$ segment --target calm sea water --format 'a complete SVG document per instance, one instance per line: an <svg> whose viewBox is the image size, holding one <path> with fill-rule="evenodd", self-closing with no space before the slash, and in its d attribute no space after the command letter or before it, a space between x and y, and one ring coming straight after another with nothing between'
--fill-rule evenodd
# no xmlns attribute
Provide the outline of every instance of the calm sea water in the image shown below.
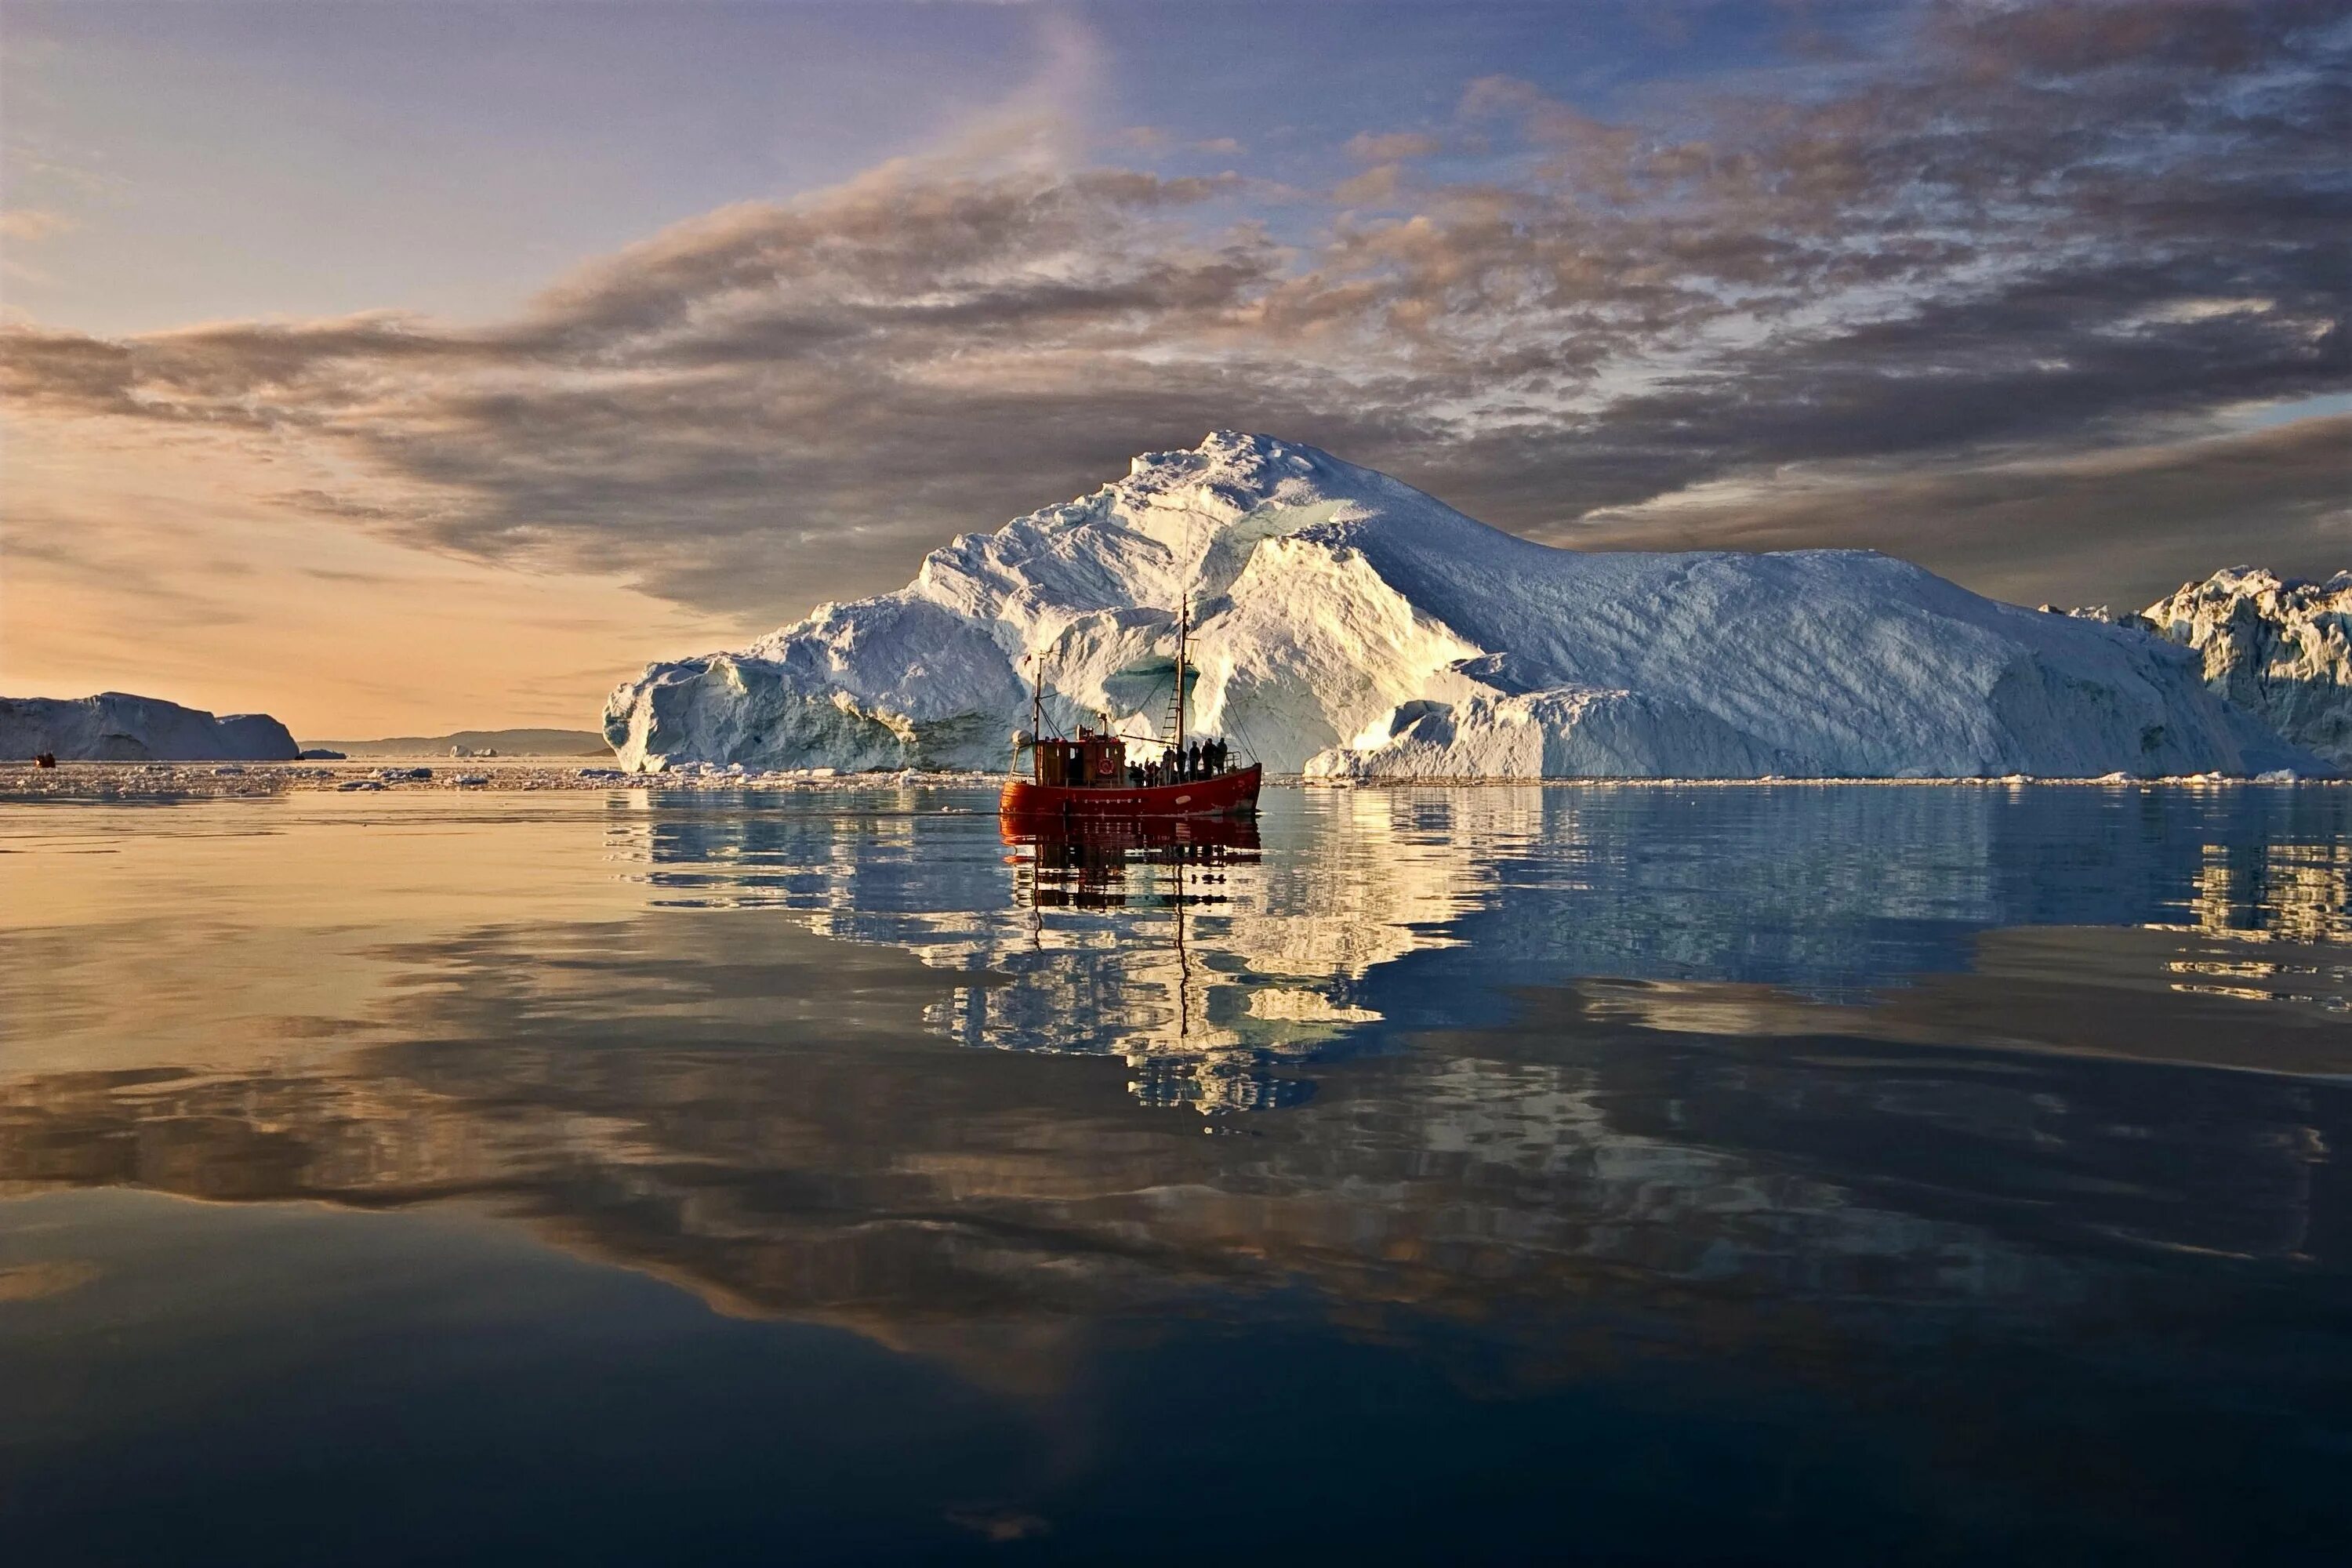
<svg viewBox="0 0 2352 1568"><path fill-rule="evenodd" d="M296 796L237 803L0 805L0 1550L9 1563L976 1561L2331 1562L2352 1547L2352 791L2315 789L1783 787L1273 793L1259 827L1159 842L1008 840L985 794Z"/></svg>

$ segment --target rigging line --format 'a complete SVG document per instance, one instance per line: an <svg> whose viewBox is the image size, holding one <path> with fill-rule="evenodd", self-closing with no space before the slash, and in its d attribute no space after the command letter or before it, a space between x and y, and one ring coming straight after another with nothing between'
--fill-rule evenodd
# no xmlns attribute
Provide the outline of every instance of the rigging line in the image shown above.
<svg viewBox="0 0 2352 1568"><path fill-rule="evenodd" d="M1123 725L1109 731L1110 736L1129 744L1153 746L1164 744L1164 736L1149 732L1139 734L1128 731ZM1130 721L1142 718L1150 711L1159 694L1160 686L1156 684L1146 692L1142 705L1129 717Z"/></svg>
<svg viewBox="0 0 2352 1568"><path fill-rule="evenodd" d="M1241 722L1237 715L1223 718L1224 724L1240 741L1253 762L1263 762L1263 753L1246 727Z"/></svg>
<svg viewBox="0 0 2352 1568"><path fill-rule="evenodd" d="M1043 669L1041 665L1033 674L1033 740L1044 740L1048 723L1052 726L1054 739L1066 741L1069 738L1057 721L1049 721L1046 715L1043 699L1042 680ZM1042 654L1032 654L1029 659L1042 659Z"/></svg>

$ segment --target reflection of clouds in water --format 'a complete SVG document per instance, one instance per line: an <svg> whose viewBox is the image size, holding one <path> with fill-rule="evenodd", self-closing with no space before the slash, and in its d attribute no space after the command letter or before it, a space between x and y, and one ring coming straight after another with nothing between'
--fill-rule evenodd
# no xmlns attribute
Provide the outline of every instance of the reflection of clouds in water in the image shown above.
<svg viewBox="0 0 2352 1568"><path fill-rule="evenodd" d="M2291 859L2344 828L2340 795L2257 803L2116 792L1589 790L1281 795L1260 843L1046 858L1002 838L994 816L911 811L653 803L537 842L547 854L598 837L627 876L627 914L552 914L499 886L468 893L463 929L362 928L318 962L395 977L298 1052L253 1026L262 997L218 1014L206 1050L0 1076L0 1184L138 1184L211 1198L490 1203L566 1247L681 1281L732 1310L790 1312L969 1361L991 1323L1041 1332L1134 1310L1338 1313L1376 1333L1472 1324L1513 1356L1575 1372L1561 1325L1596 1301L1643 1313L1647 1346L1764 1344L1850 1376L1955 1323L2033 1337L2128 1305L2167 1258L2340 1269L2348 1243L2327 1152L2352 1134L2332 1020L2170 990L2169 959L2231 951L2203 936L2132 929L2189 908L2207 843L2252 842ZM1150 1103L1287 1107L1203 1139L1190 1118L1138 1115L1130 1093ZM2305 916L2248 880L2246 926L2288 931ZM269 901L256 942L321 918L299 901ZM1401 1016L1419 1026L1409 1048L1328 1066L1337 1053L1393 1039ZM203 863L215 899L246 897L232 860ZM0 950L20 982L57 952ZM366 838L367 852L409 866L415 845ZM699 904L798 910L793 919L748 918ZM471 841L452 829L445 864L463 870ZM117 959L104 983L135 989L134 966Z"/></svg>
<svg viewBox="0 0 2352 1568"><path fill-rule="evenodd" d="M488 1250L401 1274L395 1328L466 1352L465 1388L479 1388L473 1323L506 1306L484 1259L547 1247L675 1285L722 1313L839 1327L1021 1410L1118 1471L1155 1475L1172 1440L1166 1400L1122 1403L1143 1344L1166 1348L1153 1384L1255 1429L1284 1402L1328 1401L1335 1431L1411 1382L1469 1394L1481 1430L1549 1394L1644 1468L1643 1414L1752 1434L1771 1458L1828 1414L1974 1500L2085 1486L2237 1455L2209 1489L2234 1506L2249 1476L2275 1479L2273 1519L2331 1491L2352 1215L2338 1152L2352 1137L2352 1041L2314 1011L2173 992L2160 956L2248 951L2232 938L2126 927L1873 925L1853 866L1792 869L1786 897L1759 890L1768 814L1724 805L1639 822L1604 798L1477 823L1455 800L1365 795L1269 821L1263 847L1189 860L1024 860L990 817L770 825L801 842L773 856L748 824L700 863L643 858L664 813L583 814L534 844L544 879L604 879L564 912L468 868L512 822L352 841L385 879L331 905L263 897L275 856L197 861L202 892L94 913L80 943L0 944L0 995L120 986L124 1019L183 1005L177 965L143 992L136 936L158 918L250 929L243 946L329 972L290 992L241 966L234 997L164 1034L127 1029L112 1055L0 1053L0 1194L131 1186L239 1203L438 1207ZM1202 978L1119 1005L1212 1005L1204 1028L1309 1042L1252 1078L1239 1047L1202 1055L959 1048L939 1031L967 994L1016 1005L1106 958L1158 953L1179 910ZM0 1311L92 1321L139 1280L172 1274L155 1324L279 1321L289 1276L351 1300L337 1253L297 1238L399 1228L314 1216L258 1251L285 1270L175 1269L190 1254L163 1247L136 1273L69 1237L39 1244L105 1262L89 1294ZM2081 818L1991 833L1972 852L1991 914L2029 911L2017 866L2073 854L2144 918L2188 898L2214 822L2196 811L2101 849ZM662 1382L708 1388L776 1356L773 1333L719 1323L743 1360L684 1359L643 1308L531 1295L522 1356L596 1393L634 1363L576 1333L592 1318L661 1352ZM1718 978L1546 978L1540 965L1641 950L1642 921L1689 910L1669 951L1702 956ZM1843 1004L1795 984L1720 978L1744 963L1819 986L1944 943L1970 964ZM1681 902L1675 832L1746 842L1724 910ZM1061 1482L956 1494L981 1535L1063 1518ZM807 911L682 909L740 875L798 880ZM455 921L415 921L384 895L432 847ZM1807 916L1803 889L1844 884L1840 939L1790 945L1767 928ZM268 1015L340 994L335 1032L289 1043ZM1209 1122L1139 1107L1213 1094L1286 1110ZM1346 1509L1359 1451L1282 1439L1266 1462L1320 1453ZM1284 911L1387 928L1282 935ZM815 1408L884 1386L825 1374ZM1321 882L1376 880L1392 860L1413 875L1342 898ZM139 1381L89 1379L76 1419ZM2114 1482L2095 1512L2114 1518L2144 1489ZM221 1233L154 1206L184 1244ZM1314 954L1298 977L1275 973L1266 951ZM2270 843L2312 843L2313 821L2288 819ZM1037 976L977 972L1025 953ZM1836 853L1823 832L1790 839L1815 858ZM773 1435L765 1401L744 1430Z"/></svg>
<svg viewBox="0 0 2352 1568"><path fill-rule="evenodd" d="M100 1277L98 1267L83 1260L52 1260L0 1268L0 1303L43 1300L74 1292Z"/></svg>
<svg viewBox="0 0 2352 1568"><path fill-rule="evenodd" d="M1255 1292L1303 1284L1349 1311L1478 1321L1521 1353L1546 1356L1559 1314L1591 1300L1636 1300L1697 1338L1798 1342L1935 1332L1923 1310L2013 1319L2019 1332L2041 1331L2050 1313L2105 1310L2146 1282L2112 1254L2221 1255L2340 1267L2349 1244L2324 1182L2352 1111L2339 1086L2251 1073L2204 1074L2186 1094L2179 1068L2061 1057L2022 1062L1937 1046L1871 1052L1849 1039L1661 1032L1582 986L1532 994L1513 1027L1433 1036L1422 1049L1366 1062L1246 1142L1185 1137L1186 1124L1123 1109L1118 1076L908 1041L938 984L903 959L829 963L823 941L722 916L662 915L632 924L493 931L406 957L441 980L403 1005L399 1039L299 1071L62 1075L0 1082L0 1184L136 1184L224 1201L310 1197L365 1205L458 1199L491 1202L569 1247L684 1281L730 1310L815 1316L907 1346L945 1346L969 1321L1050 1322L1178 1306L1216 1289L1238 1313L1273 1310ZM1758 1293L1838 1321L1756 1320ZM782 1016L831 973L834 990Z"/></svg>

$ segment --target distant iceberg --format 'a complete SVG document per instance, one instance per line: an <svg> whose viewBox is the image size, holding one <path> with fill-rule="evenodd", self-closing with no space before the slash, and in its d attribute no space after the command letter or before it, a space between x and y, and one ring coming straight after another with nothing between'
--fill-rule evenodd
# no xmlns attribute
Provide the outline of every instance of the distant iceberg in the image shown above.
<svg viewBox="0 0 2352 1568"><path fill-rule="evenodd" d="M2198 652L2209 688L2241 707L2260 714L2284 736L2341 766L2352 766L2352 571L2339 572L2323 583L2281 577L2268 570L2242 566L2222 570L2202 583L2190 583L2143 612L2137 622Z"/></svg>
<svg viewBox="0 0 2352 1568"><path fill-rule="evenodd" d="M0 758L26 759L47 752L64 760L131 762L154 760L293 760L299 751L288 728L268 714L215 715L157 699L110 692L78 700L0 698Z"/></svg>
<svg viewBox="0 0 2352 1568"><path fill-rule="evenodd" d="M626 767L653 772L688 762L845 769L1004 767L1041 659L1049 720L1066 728L1097 718L1152 729L1168 712L1179 603L1189 598L1193 625L1189 710L1194 729L1231 735L1275 771L1338 777L2079 777L2327 771L2326 763L2207 689L2193 655L2146 632L1989 601L1905 562L1869 552L1602 553L1549 548L1487 527L1388 477L1269 437L1215 432L1196 449L1141 456L1118 483L932 552L908 589L851 604L829 604L741 651L655 664L607 700L604 732Z"/></svg>

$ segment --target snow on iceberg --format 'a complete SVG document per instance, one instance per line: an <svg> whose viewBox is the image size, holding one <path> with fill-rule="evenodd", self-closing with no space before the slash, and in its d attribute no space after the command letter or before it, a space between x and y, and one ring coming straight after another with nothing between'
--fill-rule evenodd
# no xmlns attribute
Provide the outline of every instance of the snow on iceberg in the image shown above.
<svg viewBox="0 0 2352 1568"><path fill-rule="evenodd" d="M215 715L157 699L110 692L78 700L0 698L0 758L26 759L48 752L62 759L95 761L202 760L293 760L297 755L297 744L284 724L266 714Z"/></svg>
<svg viewBox="0 0 2352 1568"><path fill-rule="evenodd" d="M908 588L854 604L830 604L743 650L652 665L607 700L604 732L626 767L653 772L691 762L839 769L1004 768L1041 660L1049 719L1065 728L1099 717L1155 729L1168 710L1179 603L1189 596L1193 622L1190 710L1195 729L1232 734L1274 771L1337 777L1927 777L2155 775L2323 766L2204 688L2193 656L2144 632L1991 602L1906 563L1870 552L1596 553L1550 548L1489 528L1390 478L1274 437L1218 431L1196 449L1141 456L1118 483L932 552Z"/></svg>
<svg viewBox="0 0 2352 1568"><path fill-rule="evenodd" d="M2352 765L2352 571L2340 572L2324 582L2283 578L2268 570L2242 566L2219 571L2204 583L2190 583L2143 611L2138 622L2198 652L2208 688L2242 708L2260 714L2286 737L2339 765Z"/></svg>

